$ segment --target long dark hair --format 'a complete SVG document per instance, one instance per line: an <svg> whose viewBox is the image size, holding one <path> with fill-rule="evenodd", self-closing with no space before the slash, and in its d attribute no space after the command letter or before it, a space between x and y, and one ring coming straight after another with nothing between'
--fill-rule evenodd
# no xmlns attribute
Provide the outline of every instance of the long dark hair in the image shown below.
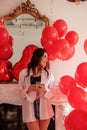
<svg viewBox="0 0 87 130"><path fill-rule="evenodd" d="M41 48L39 48L35 49L35 51L33 53L31 60L28 64L27 75L28 76L30 72L30 69L34 70L37 65L39 64L41 59L45 52L47 53L45 49ZM47 66L43 69L47 72L47 76L48 75Z"/></svg>

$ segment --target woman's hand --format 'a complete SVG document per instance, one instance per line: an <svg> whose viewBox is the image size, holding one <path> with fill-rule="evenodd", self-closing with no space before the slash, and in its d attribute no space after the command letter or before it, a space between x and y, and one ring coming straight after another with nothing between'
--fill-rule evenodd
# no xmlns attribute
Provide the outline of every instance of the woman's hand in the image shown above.
<svg viewBox="0 0 87 130"><path fill-rule="evenodd" d="M26 92L27 93L31 92L32 91L38 92L37 91L37 86L34 84L30 86L29 87Z"/></svg>
<svg viewBox="0 0 87 130"><path fill-rule="evenodd" d="M37 94L36 99L37 100L41 97L38 95L42 92L46 93L46 89L44 84L40 84L39 86L35 84L31 85L30 85L26 92L27 93L32 92L32 91L36 92L36 96Z"/></svg>
<svg viewBox="0 0 87 130"><path fill-rule="evenodd" d="M40 84L40 86L38 88L39 93L42 92L46 92L46 89L44 84Z"/></svg>
<svg viewBox="0 0 87 130"><path fill-rule="evenodd" d="M44 84L40 84L37 88L37 95L36 100L39 100L40 98L40 93L43 92L45 93L46 91L45 85Z"/></svg>

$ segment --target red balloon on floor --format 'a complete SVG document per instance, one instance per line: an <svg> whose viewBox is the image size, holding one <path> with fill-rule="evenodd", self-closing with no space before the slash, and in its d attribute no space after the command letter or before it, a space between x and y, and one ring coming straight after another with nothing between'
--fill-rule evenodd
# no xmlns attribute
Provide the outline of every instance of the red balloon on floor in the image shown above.
<svg viewBox="0 0 87 130"><path fill-rule="evenodd" d="M76 110L74 110L67 116L66 117L64 122L66 130L87 130L87 112L80 110L74 109Z"/></svg>

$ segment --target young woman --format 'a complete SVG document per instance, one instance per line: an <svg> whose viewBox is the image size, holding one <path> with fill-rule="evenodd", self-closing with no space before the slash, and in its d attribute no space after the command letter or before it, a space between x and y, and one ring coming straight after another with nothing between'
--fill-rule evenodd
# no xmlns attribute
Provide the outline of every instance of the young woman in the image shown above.
<svg viewBox="0 0 87 130"><path fill-rule="evenodd" d="M54 115L54 114L50 100L50 98L47 98L46 94L50 89L50 87L53 87L54 83L54 78L52 74L48 68L48 56L46 50L42 48L39 48L35 50L32 56L30 63L28 64L28 68L25 69L20 72L19 81L19 85L20 89L19 91L21 96L23 100L22 115L23 113L23 122L25 122L27 124L28 130L47 130L50 120Z"/></svg>

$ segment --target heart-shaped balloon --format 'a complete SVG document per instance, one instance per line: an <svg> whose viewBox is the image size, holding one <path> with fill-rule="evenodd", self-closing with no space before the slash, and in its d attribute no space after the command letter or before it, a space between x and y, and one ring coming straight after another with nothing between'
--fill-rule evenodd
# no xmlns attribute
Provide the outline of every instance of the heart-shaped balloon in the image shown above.
<svg viewBox="0 0 87 130"><path fill-rule="evenodd" d="M34 45L28 45L28 47L27 45L23 51L22 56L18 62L15 62L17 63L13 66L12 70L12 74L14 78L18 81L19 79L19 74L22 69L27 68L28 63L29 63L34 50L38 47Z"/></svg>

